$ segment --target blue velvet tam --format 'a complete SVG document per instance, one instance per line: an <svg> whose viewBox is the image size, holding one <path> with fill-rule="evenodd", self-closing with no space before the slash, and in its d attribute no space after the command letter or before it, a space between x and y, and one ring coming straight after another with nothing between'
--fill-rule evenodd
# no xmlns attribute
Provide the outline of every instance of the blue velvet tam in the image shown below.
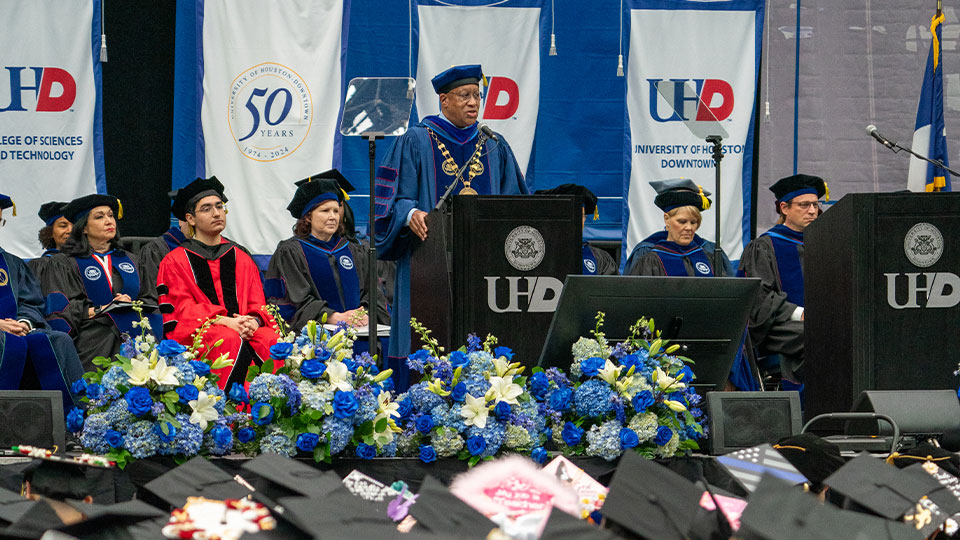
<svg viewBox="0 0 960 540"><path fill-rule="evenodd" d="M57 201L53 201L42 204L38 212L38 215L44 222L46 226L49 226L56 222L60 217L63 217L63 209L69 203Z"/></svg>
<svg viewBox="0 0 960 540"><path fill-rule="evenodd" d="M297 190L287 208L294 219L299 219L306 215L322 202L326 200L336 200L342 203L350 198L347 194L355 189L339 170L332 169L296 182Z"/></svg>
<svg viewBox="0 0 960 540"><path fill-rule="evenodd" d="M815 176L803 174L797 174L779 180L769 188L775 195L777 203L790 201L795 197L806 194L816 194L818 199L826 196L829 201L827 185L822 178Z"/></svg>
<svg viewBox="0 0 960 540"><path fill-rule="evenodd" d="M684 206L692 206L701 211L709 209L711 205L711 200L707 198L711 193L687 178L673 178L669 179L648 182L659 193L654 201L655 205L665 212Z"/></svg>
<svg viewBox="0 0 960 540"><path fill-rule="evenodd" d="M431 81L437 94L446 93L461 86L469 84L478 84L483 78L482 68L478 63L473 65L467 65L453 66L437 75Z"/></svg>

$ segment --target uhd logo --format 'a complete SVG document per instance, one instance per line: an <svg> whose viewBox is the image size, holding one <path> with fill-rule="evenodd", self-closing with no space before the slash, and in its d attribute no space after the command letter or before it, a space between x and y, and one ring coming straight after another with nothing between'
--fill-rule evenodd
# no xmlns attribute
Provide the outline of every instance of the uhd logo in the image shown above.
<svg viewBox="0 0 960 540"><path fill-rule="evenodd" d="M9 102L6 107L0 108L0 112L15 111L61 112L69 109L74 103L76 96L76 83L71 74L62 68L52 67L25 67L5 66L6 74L9 80Z"/></svg>
<svg viewBox="0 0 960 540"><path fill-rule="evenodd" d="M725 120L731 115L734 105L734 96L732 86L726 81L719 79L670 79L666 81L662 79L648 79L649 91L650 114L653 119L659 122L687 121L692 120L700 121ZM674 111L665 111L666 115L661 114L658 107L661 95L668 104L672 101ZM687 83L692 80L693 86Z"/></svg>
<svg viewBox="0 0 960 540"><path fill-rule="evenodd" d="M518 84L510 78L499 76L489 78L490 82L484 97L484 105L483 120L501 120L510 118L517 112L519 105L519 91Z"/></svg>

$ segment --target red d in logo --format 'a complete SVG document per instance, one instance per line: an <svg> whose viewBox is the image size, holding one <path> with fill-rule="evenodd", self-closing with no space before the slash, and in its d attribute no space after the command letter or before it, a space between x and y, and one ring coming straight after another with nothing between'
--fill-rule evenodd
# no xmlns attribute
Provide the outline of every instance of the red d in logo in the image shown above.
<svg viewBox="0 0 960 540"><path fill-rule="evenodd" d="M702 103L697 112L696 121L703 121L716 120L721 121L727 119L733 111L734 103L734 95L731 85L726 81L718 79L705 79L703 85L700 97ZM721 99L720 104L715 106L713 105L714 97L718 95Z"/></svg>
<svg viewBox="0 0 960 540"><path fill-rule="evenodd" d="M510 118L517 112L519 105L519 89L517 83L511 79L506 77L491 77L489 86L487 90L486 100L483 116L484 120L501 120Z"/></svg>
<svg viewBox="0 0 960 540"><path fill-rule="evenodd" d="M70 108L74 103L76 95L76 83L70 73L60 68L46 67L43 71L40 88L38 92L36 110L40 112L61 112ZM59 95L53 96L53 83L60 84Z"/></svg>

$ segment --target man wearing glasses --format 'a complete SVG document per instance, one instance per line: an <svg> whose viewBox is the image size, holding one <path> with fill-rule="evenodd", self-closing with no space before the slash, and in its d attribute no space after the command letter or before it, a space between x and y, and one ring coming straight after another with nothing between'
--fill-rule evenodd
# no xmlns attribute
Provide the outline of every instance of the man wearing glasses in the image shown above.
<svg viewBox="0 0 960 540"><path fill-rule="evenodd" d="M480 82L485 80L480 65L453 66L432 79L433 87L439 98L440 114L427 116L395 140L378 167L376 182L375 220L377 249L380 259L397 260L396 284L392 320L389 357L404 358L410 353L410 288L410 249L415 243L413 238L426 239L429 233L425 218L452 183L456 182L451 194L525 194L529 191L512 150L502 135L479 129L478 117L482 103Z"/></svg>
<svg viewBox="0 0 960 540"><path fill-rule="evenodd" d="M775 195L777 212L779 216L778 224L747 245L740 261L740 270L745 276L762 278L762 285L751 314L749 330L751 338L761 355L781 354L781 374L784 390L803 388L795 373L803 361L804 283L803 278L803 231L820 213L820 198L828 194L826 183L819 177L799 174L781 179L769 188Z"/></svg>

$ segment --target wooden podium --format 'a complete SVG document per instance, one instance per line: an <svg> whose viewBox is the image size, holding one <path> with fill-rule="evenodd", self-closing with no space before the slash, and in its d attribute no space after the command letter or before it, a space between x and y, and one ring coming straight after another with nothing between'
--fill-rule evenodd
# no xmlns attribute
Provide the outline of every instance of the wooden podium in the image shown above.
<svg viewBox="0 0 960 540"><path fill-rule="evenodd" d="M426 325L448 352L465 344L468 333L476 333L482 341L489 333L498 337L500 344L511 348L515 354L514 360L531 367L536 365L567 274L581 272L582 209L574 197L553 195L454 196L451 213L431 212L428 218L429 237L411 254L411 316ZM417 336L412 336L411 347L414 351L421 345Z"/></svg>
<svg viewBox="0 0 960 540"><path fill-rule="evenodd" d="M846 195L806 229L804 242L805 320L805 362L802 371L806 387L806 417L822 413L848 411L862 390L893 390L956 389L960 331L960 194L871 193Z"/></svg>

